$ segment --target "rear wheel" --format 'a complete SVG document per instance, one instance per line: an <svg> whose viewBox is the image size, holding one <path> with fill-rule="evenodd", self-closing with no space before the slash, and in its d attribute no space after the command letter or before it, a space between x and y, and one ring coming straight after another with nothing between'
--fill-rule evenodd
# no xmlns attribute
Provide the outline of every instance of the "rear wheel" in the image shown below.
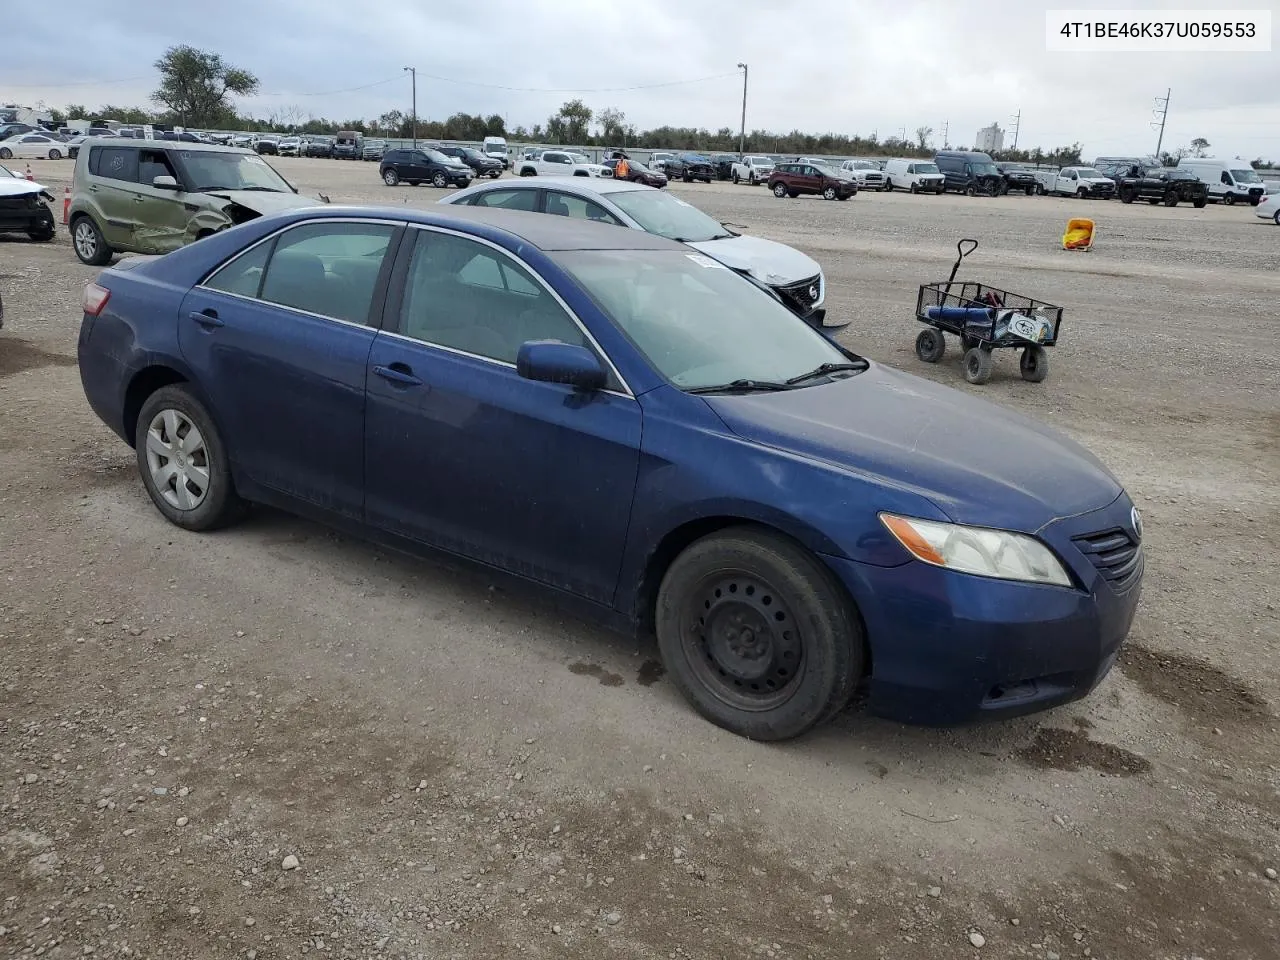
<svg viewBox="0 0 1280 960"><path fill-rule="evenodd" d="M678 687L702 715L721 727L754 740L775 741L796 737L837 714L848 702L864 666L862 629L855 611L830 571L804 549L776 533L748 528L732 528L698 540L678 556L662 579L654 615L662 661Z"/></svg>
<svg viewBox="0 0 1280 960"><path fill-rule="evenodd" d="M388 186L395 186L399 184L400 180L399 176L396 170L392 168L388 168L383 174L384 183Z"/></svg>
<svg viewBox="0 0 1280 960"><path fill-rule="evenodd" d="M5 147L0 147L0 160L7 160L12 159L13 154L10 149Z"/></svg>
<svg viewBox="0 0 1280 960"><path fill-rule="evenodd" d="M824 188L822 195L825 200L835 200L837 197L837 192L835 188L831 186Z"/></svg>
<svg viewBox="0 0 1280 960"><path fill-rule="evenodd" d="M1166 207L1175 207L1178 205L1179 199L1176 194L1171 193L1166 195L1163 202Z"/></svg>
<svg viewBox="0 0 1280 960"><path fill-rule="evenodd" d="M443 172L437 172L431 177L431 182L434 187L442 189L448 187L448 179Z"/></svg>
<svg viewBox="0 0 1280 960"><path fill-rule="evenodd" d="M1025 196L1032 196L1034 192L1034 188L1029 186L1025 188Z"/></svg>
<svg viewBox="0 0 1280 960"><path fill-rule="evenodd" d="M113 252L95 222L88 215L82 215L71 223L73 246L77 256L83 263L93 266L101 266L108 263Z"/></svg>
<svg viewBox="0 0 1280 960"><path fill-rule="evenodd" d="M794 199L798 197L799 193L794 190L789 190L787 193L788 198Z"/></svg>
<svg viewBox="0 0 1280 960"><path fill-rule="evenodd" d="M1193 200L1193 207L1197 209L1201 209L1205 207L1207 203L1205 199Z"/></svg>
<svg viewBox="0 0 1280 960"><path fill-rule="evenodd" d="M1123 204L1132 204L1136 198L1136 193L1132 191L1124 191L1120 193L1120 199Z"/></svg>
<svg viewBox="0 0 1280 960"><path fill-rule="evenodd" d="M1232 193L1229 192L1224 195L1223 202L1227 205L1234 205L1236 201L1236 196Z"/></svg>
<svg viewBox="0 0 1280 960"><path fill-rule="evenodd" d="M520 176L525 177L530 177L536 175L536 170L530 167L523 167L520 171Z"/></svg>
<svg viewBox="0 0 1280 960"><path fill-rule="evenodd" d="M1043 346L1033 345L1027 347L1022 350L1020 361L1020 372L1023 380L1034 383L1042 382L1046 378L1049 366L1047 352Z"/></svg>
<svg viewBox="0 0 1280 960"><path fill-rule="evenodd" d="M58 149L54 148L49 151L48 158L51 160L58 160L62 158L62 152Z"/></svg>
<svg viewBox="0 0 1280 960"><path fill-rule="evenodd" d="M941 331L932 328L928 328L921 331L916 338L915 349L919 359L928 363L938 363L945 354L945 338Z"/></svg>
<svg viewBox="0 0 1280 960"><path fill-rule="evenodd" d="M992 352L978 347L973 347L966 352L964 359L964 372L966 380L972 384L979 385L988 382L992 374L994 364Z"/></svg>
<svg viewBox="0 0 1280 960"><path fill-rule="evenodd" d="M891 180L886 178L883 188L885 192L892 192L894 188ZM910 188L911 192L916 192L916 185L913 183Z"/></svg>
<svg viewBox="0 0 1280 960"><path fill-rule="evenodd" d="M966 187L964 192L967 197L972 197L976 196L976 190L974 186L971 185Z"/></svg>
<svg viewBox="0 0 1280 960"><path fill-rule="evenodd" d="M139 469L146 489L157 509L175 525L194 531L211 530L234 521L242 514L245 505L235 491L224 446L210 415L185 385L169 385L153 393L142 406L136 427L135 444Z"/></svg>

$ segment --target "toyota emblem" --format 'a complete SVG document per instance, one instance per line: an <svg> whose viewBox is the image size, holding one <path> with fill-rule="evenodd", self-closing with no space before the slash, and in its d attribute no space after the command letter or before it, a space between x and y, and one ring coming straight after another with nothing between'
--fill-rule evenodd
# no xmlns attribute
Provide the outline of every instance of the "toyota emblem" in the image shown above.
<svg viewBox="0 0 1280 960"><path fill-rule="evenodd" d="M1133 507L1131 510L1131 521L1137 540L1141 541L1143 534L1143 525L1141 516L1137 508Z"/></svg>
<svg viewBox="0 0 1280 960"><path fill-rule="evenodd" d="M808 295L811 300L816 300L818 296L818 289L816 285L811 285L808 289Z"/></svg>

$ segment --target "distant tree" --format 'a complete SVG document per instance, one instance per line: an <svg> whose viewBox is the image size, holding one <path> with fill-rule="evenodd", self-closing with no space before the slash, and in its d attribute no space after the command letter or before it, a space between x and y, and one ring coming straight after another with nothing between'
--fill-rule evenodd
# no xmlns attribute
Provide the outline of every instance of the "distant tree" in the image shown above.
<svg viewBox="0 0 1280 960"><path fill-rule="evenodd" d="M605 146L620 145L625 136L626 124L625 113L615 108L607 108L597 113L595 118L600 128L599 138Z"/></svg>
<svg viewBox="0 0 1280 960"><path fill-rule="evenodd" d="M581 99L574 99L563 104L558 112L547 120L547 134L555 139L559 144L582 144L588 140L589 128L593 115L592 110L584 104Z"/></svg>
<svg viewBox="0 0 1280 960"><path fill-rule="evenodd" d="M1196 157L1204 157L1207 151L1211 145L1208 140L1202 137L1198 137L1191 140L1190 147Z"/></svg>
<svg viewBox="0 0 1280 960"><path fill-rule="evenodd" d="M505 120L501 115L493 114L485 119L485 136L496 136L505 138L507 134Z"/></svg>
<svg viewBox="0 0 1280 960"><path fill-rule="evenodd" d="M187 45L169 47L154 65L161 77L160 85L151 97L153 102L165 105L184 126L205 127L218 125L235 114L229 99L231 94L249 97L259 89L259 79L249 71L228 65L219 54L202 51Z"/></svg>
<svg viewBox="0 0 1280 960"><path fill-rule="evenodd" d="M926 126L921 126L915 129L915 136L918 148L922 151L927 149L929 139L934 132L932 127Z"/></svg>
<svg viewBox="0 0 1280 960"><path fill-rule="evenodd" d="M64 108L64 112L69 119L87 119L89 112L86 106L79 104L69 104Z"/></svg>

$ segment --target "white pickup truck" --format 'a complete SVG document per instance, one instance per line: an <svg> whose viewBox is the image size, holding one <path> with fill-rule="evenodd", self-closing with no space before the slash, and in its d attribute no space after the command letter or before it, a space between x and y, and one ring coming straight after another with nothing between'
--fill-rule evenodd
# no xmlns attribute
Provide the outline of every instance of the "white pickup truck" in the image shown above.
<svg viewBox="0 0 1280 960"><path fill-rule="evenodd" d="M1094 168L1083 166L1070 166L1061 168L1048 191L1052 194L1058 194L1084 198L1093 198L1110 199L1116 195L1116 182Z"/></svg>
<svg viewBox="0 0 1280 960"><path fill-rule="evenodd" d="M516 172L521 176L560 176L611 177L613 172L608 167L590 162L589 158L582 154L559 150L544 150L530 158L519 160Z"/></svg>
<svg viewBox="0 0 1280 960"><path fill-rule="evenodd" d="M766 183L774 168L774 162L771 158L764 156L744 156L741 160L733 162L731 169L731 179L735 184L744 180L753 185Z"/></svg>

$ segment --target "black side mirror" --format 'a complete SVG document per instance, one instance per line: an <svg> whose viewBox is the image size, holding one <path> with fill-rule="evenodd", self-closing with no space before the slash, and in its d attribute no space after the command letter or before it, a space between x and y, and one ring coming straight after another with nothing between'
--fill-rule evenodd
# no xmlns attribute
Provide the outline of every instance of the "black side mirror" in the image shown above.
<svg viewBox="0 0 1280 960"><path fill-rule="evenodd" d="M601 389L607 384L607 375L597 356L586 347L549 340L524 342L519 349L516 364L518 376L531 380L569 385L581 390L592 391Z"/></svg>

